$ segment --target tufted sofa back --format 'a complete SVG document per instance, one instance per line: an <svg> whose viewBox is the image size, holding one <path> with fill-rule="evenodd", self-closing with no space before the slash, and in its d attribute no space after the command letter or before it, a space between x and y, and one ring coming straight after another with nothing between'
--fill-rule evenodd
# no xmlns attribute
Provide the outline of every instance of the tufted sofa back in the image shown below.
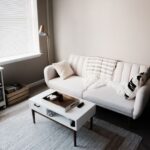
<svg viewBox="0 0 150 150"><path fill-rule="evenodd" d="M126 83L133 77L139 73L144 72L147 70L148 66L145 65L135 64L124 62L119 62L118 61L117 66L114 72L113 81L115 82Z"/></svg>
<svg viewBox="0 0 150 150"><path fill-rule="evenodd" d="M90 74L95 75L99 78L101 78L103 80L112 80L113 73L115 68L116 64L117 61L112 59L100 57L98 56L84 56L74 55L70 55L69 60L69 62L76 75L86 77Z"/></svg>
<svg viewBox="0 0 150 150"><path fill-rule="evenodd" d="M144 72L146 71L149 66L131 63L120 61L118 61L115 69L113 75L112 80L115 82L123 83L127 83L131 78L139 73ZM72 67L72 68L76 74L76 75L81 76L85 76L85 64L87 60L90 57L86 56L72 55L70 55L69 60L69 62ZM101 63L101 68L103 68L103 63L104 63L108 62L107 63L112 61L112 59L110 59L99 57L102 61L98 61L98 63ZM101 73L100 74L100 78L104 79L104 80L106 79L101 77L103 77ZM98 57L94 57L92 58L96 58Z"/></svg>
<svg viewBox="0 0 150 150"><path fill-rule="evenodd" d="M85 56L74 55L70 55L69 58L69 62L76 75L81 76L83 76L83 70L85 61L87 57Z"/></svg>

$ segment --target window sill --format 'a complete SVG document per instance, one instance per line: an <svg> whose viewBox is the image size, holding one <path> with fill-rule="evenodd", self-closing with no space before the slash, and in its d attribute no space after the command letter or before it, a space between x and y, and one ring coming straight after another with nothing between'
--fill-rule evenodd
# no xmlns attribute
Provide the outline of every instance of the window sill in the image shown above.
<svg viewBox="0 0 150 150"><path fill-rule="evenodd" d="M0 65L4 65L12 63L16 63L17 62L26 60L39 57L43 54L41 53L32 53L30 54L22 55L18 56L14 56L5 58L0 58Z"/></svg>

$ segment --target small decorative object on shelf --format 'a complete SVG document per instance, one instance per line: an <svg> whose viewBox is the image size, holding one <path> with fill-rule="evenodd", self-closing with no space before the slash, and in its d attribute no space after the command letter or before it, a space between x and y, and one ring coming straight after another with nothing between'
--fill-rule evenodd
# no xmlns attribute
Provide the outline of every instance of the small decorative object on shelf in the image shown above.
<svg viewBox="0 0 150 150"><path fill-rule="evenodd" d="M5 68L1 67L0 68L0 107L4 107L5 109L6 105L5 95L4 86L3 73L3 69Z"/></svg>
<svg viewBox="0 0 150 150"><path fill-rule="evenodd" d="M5 85L5 93L8 94L9 94L18 90L22 88L23 86L21 84L17 83L11 83L13 84Z"/></svg>
<svg viewBox="0 0 150 150"><path fill-rule="evenodd" d="M6 98L7 100L7 104L10 105L17 103L24 100L28 97L29 97L29 88L28 86L24 86L18 83L12 83L14 84L10 84L5 87Z"/></svg>
<svg viewBox="0 0 150 150"><path fill-rule="evenodd" d="M56 113L48 109L47 110L47 115L51 117L52 117L56 115Z"/></svg>

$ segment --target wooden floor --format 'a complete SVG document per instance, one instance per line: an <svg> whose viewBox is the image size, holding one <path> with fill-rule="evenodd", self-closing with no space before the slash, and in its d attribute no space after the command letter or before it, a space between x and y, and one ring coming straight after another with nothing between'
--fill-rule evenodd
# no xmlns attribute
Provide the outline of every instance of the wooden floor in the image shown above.
<svg viewBox="0 0 150 150"><path fill-rule="evenodd" d="M98 107L97 106L97 110L96 117L102 119L118 126L129 130L143 137L142 143L141 144L138 150L150 150L150 121L149 123L150 115L150 105L148 105L142 116L138 119L132 122L132 124L129 128L129 118L114 112ZM37 94L38 92L43 91L48 88L46 86L45 84L38 87L33 88L30 92L31 96L33 96ZM0 120L3 119L7 119L5 118L10 116L8 115L11 113L18 113L15 111L13 111L13 106L11 106L4 110L0 111L0 113L3 112L7 113L6 114L4 118L0 118Z"/></svg>
<svg viewBox="0 0 150 150"><path fill-rule="evenodd" d="M123 128L130 130L132 132L136 133L142 137L143 139L141 144L138 150L150 150L150 119L150 106L147 106L147 107L142 115L139 119L135 120L131 120L129 118L114 112L104 109L97 107L97 113L96 115L97 117L109 122ZM129 123L130 120L130 124Z"/></svg>
<svg viewBox="0 0 150 150"><path fill-rule="evenodd" d="M17 104L11 106L7 106L7 108L6 109L0 108L0 113L1 117L0 115L0 121L7 119L7 118L16 114L19 112L21 111L19 110L26 109L24 106L26 106L20 102L18 106ZM40 92L44 91L44 90L48 89L45 84L43 84L37 87L32 88L30 91L30 97L31 97L39 93ZM27 101L26 102L27 104ZM27 106L28 108L28 105ZM2 114L4 115L1 115Z"/></svg>

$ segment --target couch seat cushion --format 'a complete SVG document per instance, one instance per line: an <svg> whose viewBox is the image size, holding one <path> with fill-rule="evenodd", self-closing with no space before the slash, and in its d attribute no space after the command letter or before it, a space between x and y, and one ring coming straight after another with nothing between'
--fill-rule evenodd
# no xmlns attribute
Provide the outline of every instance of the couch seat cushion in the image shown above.
<svg viewBox="0 0 150 150"><path fill-rule="evenodd" d="M82 77L76 76L72 76L68 78L64 80L63 80L59 77L53 79L48 82L50 88L51 88L55 89L66 94L72 95L79 98L82 98L82 94L84 90L83 79Z"/></svg>
<svg viewBox="0 0 150 150"><path fill-rule="evenodd" d="M123 97L117 94L115 90L111 87L106 86L102 87L96 89L92 89L86 90L83 94L83 99L84 99L94 102L98 105L102 107L107 108L116 112L118 112L127 116L128 116L132 117L134 104L134 100L127 100Z"/></svg>

